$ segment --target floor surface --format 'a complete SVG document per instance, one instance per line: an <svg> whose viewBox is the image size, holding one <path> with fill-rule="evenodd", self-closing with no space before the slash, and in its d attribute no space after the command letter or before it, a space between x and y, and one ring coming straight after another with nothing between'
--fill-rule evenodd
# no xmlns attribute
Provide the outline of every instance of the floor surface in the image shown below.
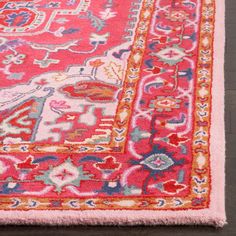
<svg viewBox="0 0 236 236"><path fill-rule="evenodd" d="M226 35L227 33L226 46L225 83L226 87L226 113L225 117L226 121L227 160L226 165L226 171L227 175L226 180L226 202L228 225L221 229L214 229L213 227L185 226L176 226L170 227L164 226L146 227L142 226L136 227L87 227L83 226L69 227L58 227L8 226L0 226L0 236L16 236L59 236L63 235L72 236L134 236L150 236L154 235L163 236L181 236L186 235L197 236L201 235L206 236L216 235L223 236L236 236L236 166L236 0L221 0L226 2Z"/></svg>

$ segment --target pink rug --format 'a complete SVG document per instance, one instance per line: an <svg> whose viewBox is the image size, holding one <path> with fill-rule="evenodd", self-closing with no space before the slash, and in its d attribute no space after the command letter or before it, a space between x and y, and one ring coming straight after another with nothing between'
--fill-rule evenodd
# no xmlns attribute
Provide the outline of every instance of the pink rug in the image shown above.
<svg viewBox="0 0 236 236"><path fill-rule="evenodd" d="M58 0L51 1L40 0L2 0L0 7L0 224L112 224L116 225L155 224L202 224L222 227L226 222L224 202L224 163L225 159L224 114L224 1L220 0Z"/></svg>

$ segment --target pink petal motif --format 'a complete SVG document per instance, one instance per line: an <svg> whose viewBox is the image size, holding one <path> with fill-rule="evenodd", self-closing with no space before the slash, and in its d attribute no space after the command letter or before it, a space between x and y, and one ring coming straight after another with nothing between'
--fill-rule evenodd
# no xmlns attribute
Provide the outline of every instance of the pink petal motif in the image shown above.
<svg viewBox="0 0 236 236"><path fill-rule="evenodd" d="M65 101L60 100L62 101L60 101L52 100L49 105L51 106L49 107L60 109L67 109L71 107L65 103L67 102Z"/></svg>

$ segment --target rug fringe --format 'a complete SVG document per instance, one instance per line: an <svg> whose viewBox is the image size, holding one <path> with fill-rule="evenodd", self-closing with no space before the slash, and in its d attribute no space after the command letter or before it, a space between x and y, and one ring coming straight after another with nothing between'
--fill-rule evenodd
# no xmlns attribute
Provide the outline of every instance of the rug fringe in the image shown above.
<svg viewBox="0 0 236 236"><path fill-rule="evenodd" d="M105 225L117 225L121 226L136 225L198 225L213 226L217 228L221 228L227 224L225 216L215 216L203 214L193 215L189 216L183 214L185 213L176 214L176 216L156 216L154 212L152 217L151 215L145 211L142 215L142 212L134 212L134 211L127 213L122 213L125 211L110 211L96 212L92 211L80 212L60 212L54 211L51 212L47 211L33 211L25 212L17 211L14 216L5 212L1 213L0 224L8 225L9 224L21 224L42 225L40 224L49 225Z"/></svg>

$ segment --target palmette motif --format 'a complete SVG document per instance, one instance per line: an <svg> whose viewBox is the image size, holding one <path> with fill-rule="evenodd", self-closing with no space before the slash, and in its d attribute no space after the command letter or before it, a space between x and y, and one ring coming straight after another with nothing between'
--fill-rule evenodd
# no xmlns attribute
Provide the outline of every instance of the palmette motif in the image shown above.
<svg viewBox="0 0 236 236"><path fill-rule="evenodd" d="M210 126L213 43L215 4L214 0L137 0L127 1L106 0L54 1L0 1L0 8L0 163L0 209L33 210L49 210L72 209L77 210L108 209L163 210L200 209L208 207L211 188L209 141Z"/></svg>

